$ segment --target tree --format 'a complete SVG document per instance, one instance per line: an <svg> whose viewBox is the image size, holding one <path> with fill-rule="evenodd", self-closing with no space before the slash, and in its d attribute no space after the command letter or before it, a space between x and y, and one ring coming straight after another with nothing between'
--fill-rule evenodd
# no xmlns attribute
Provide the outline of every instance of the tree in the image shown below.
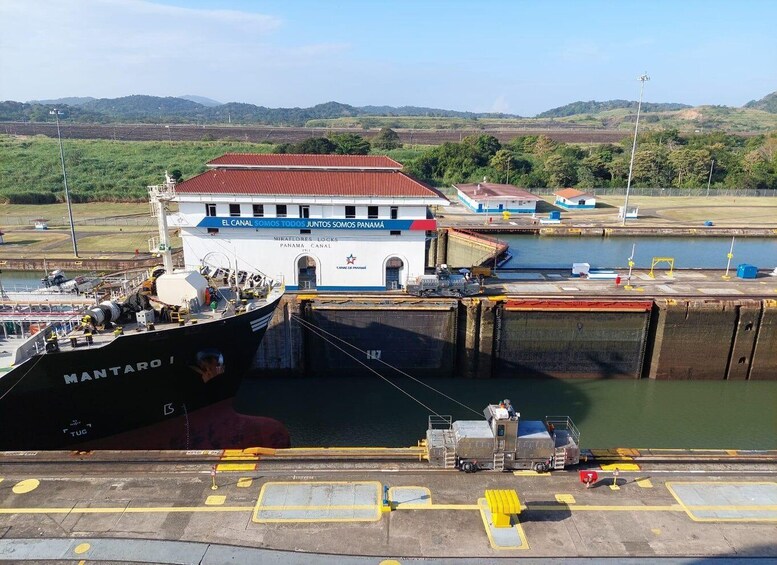
<svg viewBox="0 0 777 565"><path fill-rule="evenodd" d="M550 185L556 187L567 187L574 186L577 182L577 173L576 168L577 164L573 159L556 154L552 154L546 159L544 164L548 179Z"/></svg>
<svg viewBox="0 0 777 565"><path fill-rule="evenodd" d="M337 134L332 134L328 137L335 146L335 153L343 155L365 155L369 153L370 149L370 143L362 137L356 134L348 133L339 133Z"/></svg>
<svg viewBox="0 0 777 565"><path fill-rule="evenodd" d="M309 138L297 144L294 144L289 147L289 153L312 154L330 154L335 153L338 145L329 139L321 137L316 138Z"/></svg>
<svg viewBox="0 0 777 565"><path fill-rule="evenodd" d="M471 145L475 150L476 158L479 164L483 165L487 164L492 157L502 148L501 144L497 138L491 135L481 135L477 136L466 136L461 143Z"/></svg>
<svg viewBox="0 0 777 565"><path fill-rule="evenodd" d="M389 128L382 128L376 136L371 141L372 146L377 149L389 150L399 148L402 146L399 136L395 131Z"/></svg>
<svg viewBox="0 0 777 565"><path fill-rule="evenodd" d="M180 169L173 169L169 172L171 177L176 183L181 182L181 181L183 177L182 173Z"/></svg>

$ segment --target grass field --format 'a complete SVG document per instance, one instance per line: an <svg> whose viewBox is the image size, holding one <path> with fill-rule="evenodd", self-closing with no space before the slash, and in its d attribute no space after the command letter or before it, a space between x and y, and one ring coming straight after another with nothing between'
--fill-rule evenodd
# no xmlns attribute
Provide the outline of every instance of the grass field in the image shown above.
<svg viewBox="0 0 777 565"><path fill-rule="evenodd" d="M639 207L640 218L628 222L630 226L649 227L700 227L708 220L720 227L765 227L777 230L777 198L729 197L696 198L692 197L639 197L631 197L628 204ZM158 233L155 225L114 225L129 214L148 214L149 210L147 204L95 203L74 205L74 214L79 252L82 256L98 257L102 255L133 253L137 248L142 254L148 250L148 239ZM37 230L30 224L12 225L5 223L3 227L5 244L0 247L0 258L41 257L53 258L73 256L69 227L64 225L47 230ZM562 211L563 225L590 224L606 226L620 225L617 215L617 208L623 205L623 197L599 198L595 210ZM35 206L5 205L0 207L0 218L59 217L66 215L65 205ZM450 222L457 216L470 223L475 217L458 206L441 211ZM113 225L92 225L85 223L94 218L113 218L105 222ZM553 209L551 197L545 197L542 210ZM173 246L180 247L179 237L173 237Z"/></svg>

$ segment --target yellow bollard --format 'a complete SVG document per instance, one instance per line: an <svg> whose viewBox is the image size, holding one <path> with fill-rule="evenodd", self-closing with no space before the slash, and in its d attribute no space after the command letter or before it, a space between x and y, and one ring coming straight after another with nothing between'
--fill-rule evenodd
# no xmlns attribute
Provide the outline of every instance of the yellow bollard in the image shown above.
<svg viewBox="0 0 777 565"><path fill-rule="evenodd" d="M613 486L617 486L617 478L619 473L617 468L615 468L613 472Z"/></svg>
<svg viewBox="0 0 777 565"><path fill-rule="evenodd" d="M211 474L212 482L211 490L217 490L218 488L217 484L216 483L216 467L217 466L213 465L211 470Z"/></svg>

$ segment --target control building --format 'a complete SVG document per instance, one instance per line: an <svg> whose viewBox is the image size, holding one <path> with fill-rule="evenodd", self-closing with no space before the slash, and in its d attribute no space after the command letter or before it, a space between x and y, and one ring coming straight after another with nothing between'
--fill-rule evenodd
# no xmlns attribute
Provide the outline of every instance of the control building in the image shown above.
<svg viewBox="0 0 777 565"><path fill-rule="evenodd" d="M402 164L384 156L260 154L227 154L206 163L209 170L177 185L176 194L179 210L170 223L180 228L186 267L205 265L259 271L274 279L282 276L288 290L306 289L364 291L402 288L407 279L424 273L428 232L436 230L436 223L428 207L450 204L443 194L401 172Z"/></svg>

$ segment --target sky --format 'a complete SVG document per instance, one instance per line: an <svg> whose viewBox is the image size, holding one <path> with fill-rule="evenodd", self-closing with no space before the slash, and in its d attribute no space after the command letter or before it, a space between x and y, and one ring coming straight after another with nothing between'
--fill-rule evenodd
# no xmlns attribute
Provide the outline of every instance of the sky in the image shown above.
<svg viewBox="0 0 777 565"><path fill-rule="evenodd" d="M528 1L338 0L0 0L0 100L22 101L77 96L112 98L136 94L163 96L200 95L222 102L242 102L271 107L307 107L330 100L353 105L408 105L477 112L501 112L530 116L578 100L638 99L640 88L638 77L645 72L651 77L644 87L644 101L739 106L777 90L777 0Z"/></svg>

